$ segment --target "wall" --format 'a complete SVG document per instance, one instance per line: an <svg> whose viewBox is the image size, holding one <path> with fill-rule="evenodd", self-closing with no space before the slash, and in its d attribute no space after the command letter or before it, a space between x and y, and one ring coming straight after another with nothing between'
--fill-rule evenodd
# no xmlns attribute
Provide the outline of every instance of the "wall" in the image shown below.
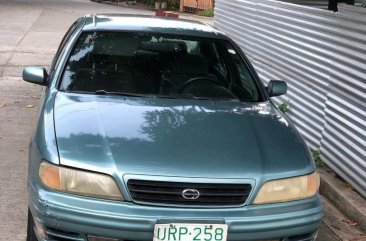
<svg viewBox="0 0 366 241"><path fill-rule="evenodd" d="M181 11L194 12L201 11L199 10L211 9L213 5L212 0L180 0L183 2L181 3L183 8Z"/></svg>
<svg viewBox="0 0 366 241"><path fill-rule="evenodd" d="M233 38L250 58L263 81L267 82L271 79L279 79L287 81L289 88L288 94L279 98L273 98L276 105L286 100L290 105L289 116L296 125L312 149L319 149L327 165L348 182L366 198L366 9L354 6L340 5L338 13L316 8L269 0L217 0L215 11L215 26Z"/></svg>

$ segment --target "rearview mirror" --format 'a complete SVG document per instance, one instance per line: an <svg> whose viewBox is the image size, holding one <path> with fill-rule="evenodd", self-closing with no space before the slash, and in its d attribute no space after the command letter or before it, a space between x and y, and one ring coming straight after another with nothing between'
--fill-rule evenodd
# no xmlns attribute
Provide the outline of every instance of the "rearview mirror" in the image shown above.
<svg viewBox="0 0 366 241"><path fill-rule="evenodd" d="M284 81L275 80L271 80L266 88L270 97L278 96L283 95L287 93L287 83Z"/></svg>
<svg viewBox="0 0 366 241"><path fill-rule="evenodd" d="M23 75L22 73L23 79L24 81L40 85L46 86L47 84L47 79L48 75L46 69L42 67L26 67L23 71Z"/></svg>

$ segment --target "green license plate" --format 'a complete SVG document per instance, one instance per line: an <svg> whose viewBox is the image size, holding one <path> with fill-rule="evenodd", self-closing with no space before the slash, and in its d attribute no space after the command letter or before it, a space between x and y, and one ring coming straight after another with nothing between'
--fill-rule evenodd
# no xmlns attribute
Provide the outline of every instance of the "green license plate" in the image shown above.
<svg viewBox="0 0 366 241"><path fill-rule="evenodd" d="M154 237L153 241L227 241L227 231L228 227L224 224L187 224L175 223L173 224L156 224L154 230Z"/></svg>

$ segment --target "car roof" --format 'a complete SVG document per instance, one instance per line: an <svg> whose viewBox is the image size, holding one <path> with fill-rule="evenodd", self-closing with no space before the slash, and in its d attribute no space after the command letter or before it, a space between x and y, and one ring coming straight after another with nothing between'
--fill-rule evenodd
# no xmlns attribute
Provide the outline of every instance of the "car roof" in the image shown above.
<svg viewBox="0 0 366 241"><path fill-rule="evenodd" d="M226 35L213 27L198 21L165 17L159 17L148 15L137 15L115 14L98 14L92 15L85 16L85 23L84 21L83 31L96 31L100 30L113 31L121 31L144 32L179 35L186 35L190 36L214 38L227 39Z"/></svg>

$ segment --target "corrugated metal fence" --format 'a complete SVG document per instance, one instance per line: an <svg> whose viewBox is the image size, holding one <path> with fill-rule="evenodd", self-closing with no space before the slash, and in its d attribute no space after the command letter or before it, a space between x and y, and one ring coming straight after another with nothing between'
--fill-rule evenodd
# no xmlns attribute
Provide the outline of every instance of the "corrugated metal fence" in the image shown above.
<svg viewBox="0 0 366 241"><path fill-rule="evenodd" d="M282 2L286 2L303 5L320 8L327 9L329 0L281 0ZM355 5L361 5L363 1L364 0L355 0Z"/></svg>
<svg viewBox="0 0 366 241"><path fill-rule="evenodd" d="M279 79L287 81L289 88L288 94L282 97L274 98L276 104L285 101L290 103L290 111L288 115L296 125L312 149L319 149L323 158L328 166L356 188L366 198L366 10L359 7L340 5L338 13L310 7L269 0L216 0L215 17L215 26L225 32L235 40L245 52L251 60L263 81L267 82L271 79Z"/></svg>

